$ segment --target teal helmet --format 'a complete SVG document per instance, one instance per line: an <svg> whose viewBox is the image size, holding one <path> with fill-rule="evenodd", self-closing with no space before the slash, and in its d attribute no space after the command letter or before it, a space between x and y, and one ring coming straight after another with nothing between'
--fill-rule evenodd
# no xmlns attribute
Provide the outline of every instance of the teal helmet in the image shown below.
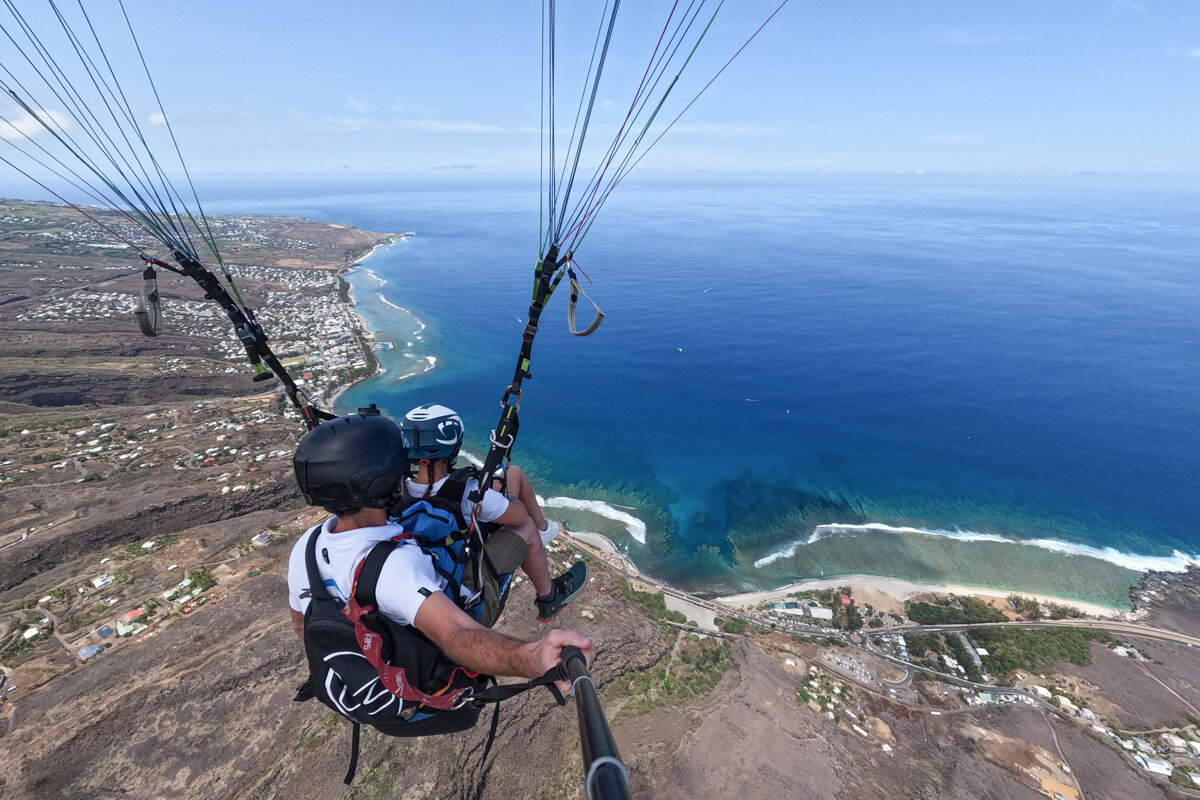
<svg viewBox="0 0 1200 800"><path fill-rule="evenodd" d="M464 434L464 427L460 416L450 408L437 404L424 404L411 410L405 415L401 427L409 461L428 461L444 459L453 467L462 445Z"/></svg>

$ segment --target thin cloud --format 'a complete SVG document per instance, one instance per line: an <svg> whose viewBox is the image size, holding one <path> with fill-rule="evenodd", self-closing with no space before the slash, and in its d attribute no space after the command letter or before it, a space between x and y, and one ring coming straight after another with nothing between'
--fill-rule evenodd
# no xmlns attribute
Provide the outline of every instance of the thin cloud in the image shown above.
<svg viewBox="0 0 1200 800"><path fill-rule="evenodd" d="M0 140L9 141L27 140L48 132L41 122L28 112L21 109L14 117L8 117L4 122L0 122ZM72 127L71 118L57 111L41 109L37 112L43 121L48 121L58 130L64 132L69 131Z"/></svg>
<svg viewBox="0 0 1200 800"><path fill-rule="evenodd" d="M148 124L155 126L163 126L167 125L167 120L164 114L160 111L154 111L148 118Z"/></svg>

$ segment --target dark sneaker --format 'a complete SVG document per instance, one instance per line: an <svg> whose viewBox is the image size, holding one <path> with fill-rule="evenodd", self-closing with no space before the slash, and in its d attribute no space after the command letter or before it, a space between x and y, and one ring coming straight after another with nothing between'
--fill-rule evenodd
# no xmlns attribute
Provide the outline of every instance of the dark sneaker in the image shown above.
<svg viewBox="0 0 1200 800"><path fill-rule="evenodd" d="M538 615L537 619L542 622L549 622L572 600L580 593L586 584L588 573L587 565L581 561L574 563L570 570L552 581L553 597L547 602L537 601Z"/></svg>

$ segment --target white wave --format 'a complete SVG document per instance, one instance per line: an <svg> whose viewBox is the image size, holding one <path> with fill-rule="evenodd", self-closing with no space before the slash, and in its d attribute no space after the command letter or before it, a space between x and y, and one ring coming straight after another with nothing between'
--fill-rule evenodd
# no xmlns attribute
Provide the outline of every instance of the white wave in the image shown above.
<svg viewBox="0 0 1200 800"><path fill-rule="evenodd" d="M437 357L433 356L428 356L424 359L428 362L429 369L433 369L436 365Z"/></svg>
<svg viewBox="0 0 1200 800"><path fill-rule="evenodd" d="M371 269L367 269L366 272L368 277L378 282L381 286L386 284L389 282L387 280L380 277Z"/></svg>
<svg viewBox="0 0 1200 800"><path fill-rule="evenodd" d="M553 507L583 510L608 518L623 524L631 536L641 544L645 544L646 538L646 526L644 522L629 514L601 501L583 500L566 497L554 497L546 498L538 497L539 504L544 507Z"/></svg>
<svg viewBox="0 0 1200 800"><path fill-rule="evenodd" d="M988 542L1032 546L1062 555L1086 557L1106 561L1120 567L1136 571L1185 572L1189 566L1200 566L1200 555L1187 554L1175 549L1171 556L1155 556L1126 553L1111 547L1095 547L1050 539L1020 539L993 534L970 531L929 530L920 528L891 526L881 523L863 523L859 524L828 524L817 526L807 538L793 542L787 547L755 561L753 566L760 568L780 559L793 557L799 547L816 542L831 535L850 535L867 532L916 535L947 538L967 542Z"/></svg>
<svg viewBox="0 0 1200 800"><path fill-rule="evenodd" d="M406 309L393 303L385 298L381 293L377 293L378 298L385 304L394 308L398 310L405 311Z"/></svg>

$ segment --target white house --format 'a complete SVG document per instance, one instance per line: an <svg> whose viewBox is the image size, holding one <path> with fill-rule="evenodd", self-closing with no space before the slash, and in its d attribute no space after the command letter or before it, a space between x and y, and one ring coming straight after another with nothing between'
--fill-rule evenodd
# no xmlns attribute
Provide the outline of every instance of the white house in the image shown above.
<svg viewBox="0 0 1200 800"><path fill-rule="evenodd" d="M1188 751L1187 743L1179 737L1170 733L1166 733L1160 737L1166 746L1172 751L1178 753L1184 753Z"/></svg>
<svg viewBox="0 0 1200 800"><path fill-rule="evenodd" d="M1147 756L1143 756L1141 760L1143 766L1147 771L1167 777L1170 777L1173 772L1173 767L1169 762L1151 757Z"/></svg>

